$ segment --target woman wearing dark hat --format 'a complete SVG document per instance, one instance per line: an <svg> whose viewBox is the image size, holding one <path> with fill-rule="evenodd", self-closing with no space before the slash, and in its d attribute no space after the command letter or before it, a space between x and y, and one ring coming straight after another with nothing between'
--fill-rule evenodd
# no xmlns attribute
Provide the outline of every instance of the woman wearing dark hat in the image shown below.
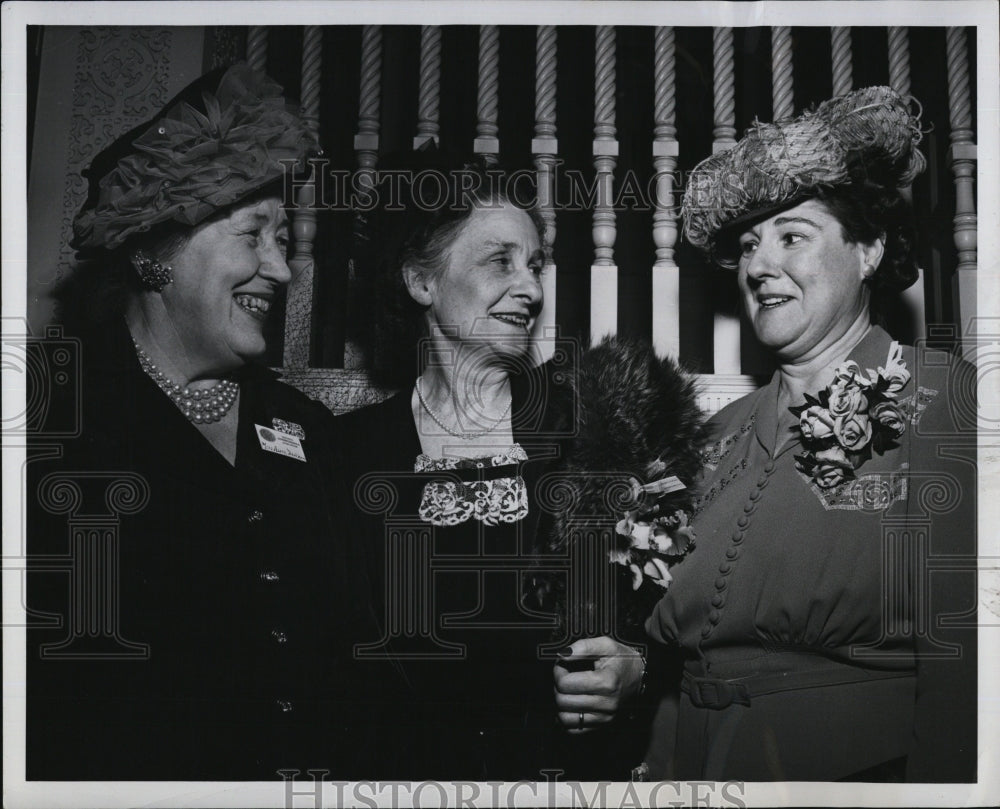
<svg viewBox="0 0 1000 809"><path fill-rule="evenodd" d="M695 511L696 550L672 571L674 579L646 625L650 636L679 650L685 665L677 694L660 705L646 764L649 778L748 780L974 781L976 777L976 577L968 570L930 570L937 560L971 560L975 554L975 433L963 414L974 413L975 371L967 363L902 346L873 321L873 304L912 284L917 277L908 207L901 192L924 167L918 120L894 90L874 86L831 100L788 124L756 125L735 147L701 162L690 177L683 208L686 238L736 273L747 316L759 341L774 353L779 366L769 385L721 410L711 421L704 476Z"/></svg>
<svg viewBox="0 0 1000 809"><path fill-rule="evenodd" d="M92 162L90 196L74 223L75 245L83 262L62 295L81 354L80 399L51 405L78 409L79 436L62 442L59 458L30 464L28 546L37 567L29 574L28 595L31 612L53 619L28 632L27 778L116 780L279 779L278 769L318 767L360 778L371 747L355 720L363 700L349 669L351 636L367 615L361 566L353 564L338 514L330 413L255 364L265 350L264 328L279 291L291 279L286 257L290 231L283 200L283 173L317 152L317 142L270 79L241 65L206 75L182 92L155 118L119 139ZM107 536L69 534L87 520L110 523Z"/></svg>

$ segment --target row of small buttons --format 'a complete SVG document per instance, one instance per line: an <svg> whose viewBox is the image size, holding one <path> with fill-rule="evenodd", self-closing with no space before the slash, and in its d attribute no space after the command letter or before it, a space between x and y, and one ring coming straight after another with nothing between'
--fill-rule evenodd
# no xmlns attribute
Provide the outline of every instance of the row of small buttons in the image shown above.
<svg viewBox="0 0 1000 809"><path fill-rule="evenodd" d="M269 583L275 583L280 581L280 576L276 571L270 570L266 570L259 573L259 578L263 581ZM257 526L263 522L264 516L261 510L255 509L248 514L247 519L248 523L252 526ZM276 628L271 631L270 635L278 645L282 645L288 642L287 634L281 630ZM291 701L283 699L276 699L275 704L282 713L288 713L292 711L294 706Z"/></svg>
<svg viewBox="0 0 1000 809"><path fill-rule="evenodd" d="M278 573L272 570L265 570L258 575L262 581L270 583L278 582L280 579ZM262 522L264 517L263 513L259 509L254 509L248 514L247 521L252 525L256 525ZM286 634L282 631L278 629L273 629L270 634L278 644L282 644L286 643L288 639Z"/></svg>
<svg viewBox="0 0 1000 809"><path fill-rule="evenodd" d="M257 525L263 521L264 515L260 510L254 509L248 514L247 521L252 525ZM260 580L267 582L277 582L280 578L277 572L270 570L260 572Z"/></svg>
<svg viewBox="0 0 1000 809"><path fill-rule="evenodd" d="M733 563L739 558L741 545L745 539L745 532L750 522L750 516L755 511L757 503L762 495L762 491L768 484L770 475L774 469L774 462L770 458L764 466L764 470L743 509L744 513L736 521L736 527L731 537L732 546L726 550L724 561L720 563L719 570L720 575L715 582L716 593L711 600L713 608L710 612L708 618L709 623L702 628L702 639L708 638L721 619L721 610L725 604L725 592L728 583L727 578L733 569Z"/></svg>

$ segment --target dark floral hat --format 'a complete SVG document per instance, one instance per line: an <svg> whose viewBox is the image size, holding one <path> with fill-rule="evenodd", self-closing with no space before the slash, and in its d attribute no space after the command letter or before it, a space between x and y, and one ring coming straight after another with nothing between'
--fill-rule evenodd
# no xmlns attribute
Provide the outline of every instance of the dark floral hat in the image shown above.
<svg viewBox="0 0 1000 809"><path fill-rule="evenodd" d="M267 76L242 63L201 76L178 95L155 118L126 133L99 154L84 175L89 181L89 197L74 221L72 246L78 250L118 247L130 237L169 220L193 226L282 176L289 166L305 167L305 159L320 152L316 137L282 95L282 87Z"/></svg>
<svg viewBox="0 0 1000 809"><path fill-rule="evenodd" d="M684 195L682 211L684 235L690 244L712 255L719 231L772 210L776 211L809 197L819 188L842 186L862 177L885 186L900 187L907 185L925 168L925 158L917 147L922 137L919 115L911 113L909 102L888 86L867 87L826 101L790 121L774 124L755 123L734 147L705 159L692 170Z"/></svg>

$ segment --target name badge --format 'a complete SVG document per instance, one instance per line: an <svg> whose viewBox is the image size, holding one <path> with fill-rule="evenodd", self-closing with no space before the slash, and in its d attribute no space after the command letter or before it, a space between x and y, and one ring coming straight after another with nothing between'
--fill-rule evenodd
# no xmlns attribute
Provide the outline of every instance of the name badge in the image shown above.
<svg viewBox="0 0 1000 809"><path fill-rule="evenodd" d="M299 438L255 423L255 427L261 447L264 450L305 462L306 458Z"/></svg>

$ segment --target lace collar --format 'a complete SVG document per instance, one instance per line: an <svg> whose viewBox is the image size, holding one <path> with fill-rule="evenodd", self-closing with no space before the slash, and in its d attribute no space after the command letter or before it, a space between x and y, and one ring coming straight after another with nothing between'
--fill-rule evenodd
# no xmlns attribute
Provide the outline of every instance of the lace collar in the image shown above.
<svg viewBox="0 0 1000 809"><path fill-rule="evenodd" d="M487 526L517 522L529 514L525 481L514 468L511 475L484 480L462 481L449 480L429 481L424 486L418 513L422 521L437 526L454 526L474 518ZM495 455L476 458L433 458L423 453L416 458L414 472L426 472L492 468L516 465L527 460L528 456L521 446L516 443L508 449Z"/></svg>

